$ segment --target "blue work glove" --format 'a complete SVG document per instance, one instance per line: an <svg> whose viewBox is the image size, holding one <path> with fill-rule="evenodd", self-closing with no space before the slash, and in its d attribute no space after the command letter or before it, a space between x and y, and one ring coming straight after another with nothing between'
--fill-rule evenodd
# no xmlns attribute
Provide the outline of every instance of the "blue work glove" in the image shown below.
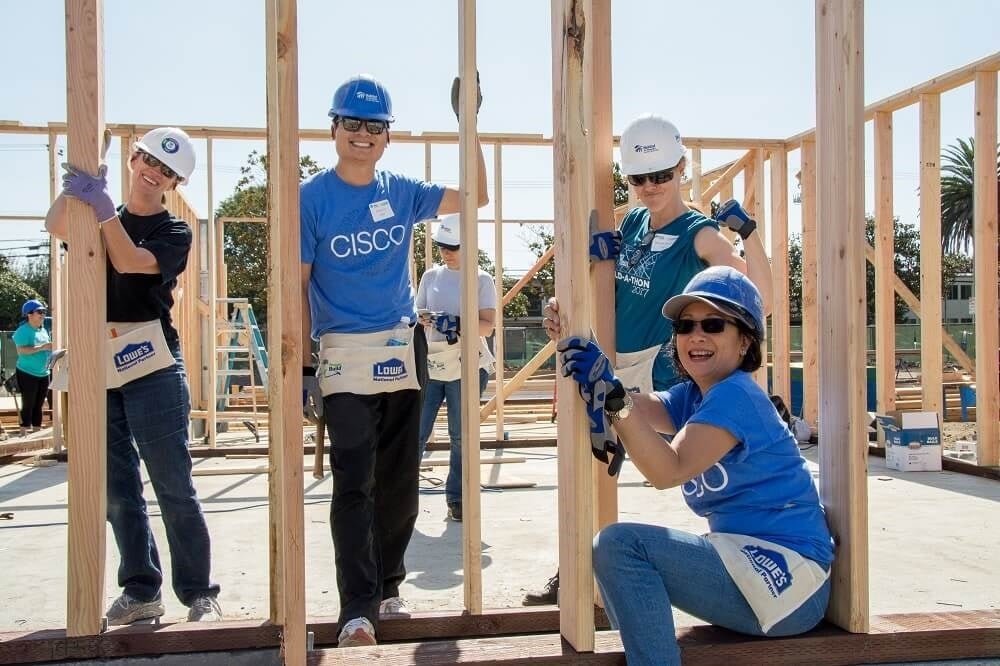
<svg viewBox="0 0 1000 666"><path fill-rule="evenodd" d="M437 313L433 318L434 327L439 332L445 335L449 345L457 343L459 334L461 333L461 321L460 316L444 313Z"/></svg>
<svg viewBox="0 0 1000 666"><path fill-rule="evenodd" d="M614 370L607 357L596 343L578 336L564 338L557 346L557 350L560 354L563 376L571 377L582 386L587 385L592 392L596 382L603 381L609 384L608 391L612 388L611 384L620 383L614 375Z"/></svg>
<svg viewBox="0 0 1000 666"><path fill-rule="evenodd" d="M317 370L310 366L303 366L302 390L303 410L303 417L310 423L317 426L323 415L323 397L319 385L318 379L315 374Z"/></svg>
<svg viewBox="0 0 1000 666"><path fill-rule="evenodd" d="M715 218L720 225L728 228L740 235L741 238L745 240L756 228L757 224L740 204L737 200L731 199L720 205L716 212Z"/></svg>
<svg viewBox="0 0 1000 666"><path fill-rule="evenodd" d="M460 92L461 86L461 81L460 77L455 77L451 89L451 104L457 120L459 117ZM477 109L477 115L481 107L483 99L480 83L479 73L477 69Z"/></svg>
<svg viewBox="0 0 1000 666"><path fill-rule="evenodd" d="M88 174L67 163L63 163L62 166L66 172L63 177L63 193L85 202L92 207L99 223L103 223L117 216L116 207L107 190L107 165L102 164L96 177Z"/></svg>
<svg viewBox="0 0 1000 666"><path fill-rule="evenodd" d="M616 230L610 231L599 232L591 234L591 240L589 252L592 260L605 260L617 257L621 251L622 233Z"/></svg>

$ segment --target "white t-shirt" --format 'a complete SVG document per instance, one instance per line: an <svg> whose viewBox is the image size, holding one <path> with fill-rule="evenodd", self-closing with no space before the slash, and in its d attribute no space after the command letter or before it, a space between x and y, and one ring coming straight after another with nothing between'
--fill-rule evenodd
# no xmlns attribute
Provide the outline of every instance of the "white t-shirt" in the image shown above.
<svg viewBox="0 0 1000 666"><path fill-rule="evenodd" d="M420 309L425 308L437 312L460 315L460 294L461 274L460 270L453 270L441 265L436 265L424 273L419 283L415 300L415 308ZM479 309L496 309L497 302L495 284L491 276L479 268L478 277ZM444 335L432 327L428 329L428 341L442 341L446 339ZM465 323L464 328L470 325Z"/></svg>

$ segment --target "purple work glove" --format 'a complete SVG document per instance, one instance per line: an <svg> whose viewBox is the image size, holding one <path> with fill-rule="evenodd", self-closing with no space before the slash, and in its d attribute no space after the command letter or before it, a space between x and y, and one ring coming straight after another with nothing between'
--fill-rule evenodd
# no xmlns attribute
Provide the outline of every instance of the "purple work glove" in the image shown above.
<svg viewBox="0 0 1000 666"><path fill-rule="evenodd" d="M85 202L92 207L99 223L103 223L117 216L116 207L107 190L107 165L102 164L96 177L90 175L67 163L63 163L62 166L66 172L63 177L63 193Z"/></svg>

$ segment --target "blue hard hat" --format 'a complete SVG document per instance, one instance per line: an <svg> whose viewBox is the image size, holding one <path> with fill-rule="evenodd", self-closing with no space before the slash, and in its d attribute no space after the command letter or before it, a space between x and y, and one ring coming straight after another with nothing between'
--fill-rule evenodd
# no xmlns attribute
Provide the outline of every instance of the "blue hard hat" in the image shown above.
<svg viewBox="0 0 1000 666"><path fill-rule="evenodd" d="M712 307L738 318L762 337L764 332L764 311L761 295L752 281L739 271L729 266L712 266L696 274L688 283L681 294L670 298L663 307L662 313L667 319L676 320L687 305L696 301L703 302Z"/></svg>
<svg viewBox="0 0 1000 666"><path fill-rule="evenodd" d="M34 299L30 299L23 304L21 310L21 314L26 317L29 314L39 310L47 311L46 306L38 300Z"/></svg>
<svg viewBox="0 0 1000 666"><path fill-rule="evenodd" d="M367 120L382 120L390 123L394 121L391 98L385 87L378 81L369 75L365 74L360 74L351 78L337 88L333 96L332 106L327 114L331 117L349 117Z"/></svg>

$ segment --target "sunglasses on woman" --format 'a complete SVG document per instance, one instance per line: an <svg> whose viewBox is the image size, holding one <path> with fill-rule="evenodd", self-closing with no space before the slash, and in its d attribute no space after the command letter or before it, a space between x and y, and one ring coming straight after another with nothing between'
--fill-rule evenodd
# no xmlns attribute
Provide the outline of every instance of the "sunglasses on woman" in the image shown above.
<svg viewBox="0 0 1000 666"><path fill-rule="evenodd" d="M143 151L137 151L144 163L153 168L158 168L163 176L173 179L180 177L177 173L159 159L152 155Z"/></svg>
<svg viewBox="0 0 1000 666"><path fill-rule="evenodd" d="M377 120L366 120L350 117L342 117L337 121L346 131L354 133L360 131L363 124L368 133L374 135L380 135L387 129L388 125L387 121Z"/></svg>
<svg viewBox="0 0 1000 666"><path fill-rule="evenodd" d="M723 332L727 324L736 326L736 323L720 317L710 317L699 320L687 319L679 319L673 323L673 330L679 335L688 335L692 333L697 324L705 334L719 334Z"/></svg>
<svg viewBox="0 0 1000 666"><path fill-rule="evenodd" d="M659 185L670 181L674 177L673 168L643 174L627 176L629 183L636 187L641 187L648 179L652 184Z"/></svg>

